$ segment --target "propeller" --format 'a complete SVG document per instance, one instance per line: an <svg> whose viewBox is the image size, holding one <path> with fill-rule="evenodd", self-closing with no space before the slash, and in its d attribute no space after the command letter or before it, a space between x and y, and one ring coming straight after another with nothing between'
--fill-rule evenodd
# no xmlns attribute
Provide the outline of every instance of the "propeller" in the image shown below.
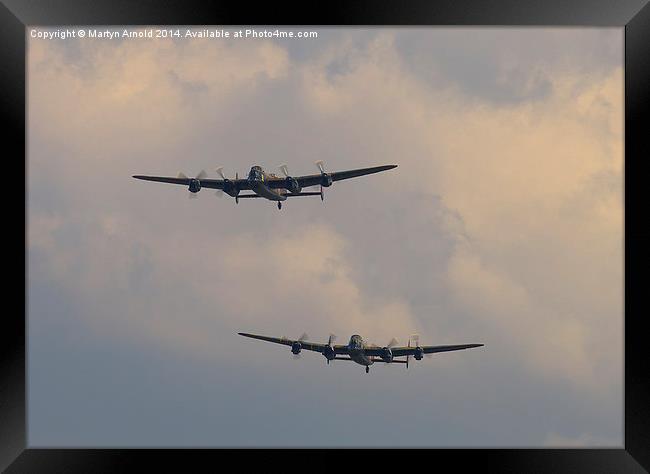
<svg viewBox="0 0 650 474"><path fill-rule="evenodd" d="M199 197L196 195L201 188L200 181L208 176L206 170L201 170L194 178L190 178L180 171L177 178L185 179L189 179L190 183L189 188L190 192L188 197L191 199L195 199Z"/></svg>
<svg viewBox="0 0 650 474"><path fill-rule="evenodd" d="M330 362L330 357L335 358L335 353L333 349L333 343L336 339L336 335L332 333L330 333L328 340L328 347L329 347L326 352L324 352L326 359L328 366Z"/></svg>
<svg viewBox="0 0 650 474"><path fill-rule="evenodd" d="M305 341L310 337L306 334L308 333L303 333L298 339L297 341L302 343L303 342ZM302 354L302 352L297 353L299 354L293 354L293 359L296 360L301 358Z"/></svg>
<svg viewBox="0 0 650 474"><path fill-rule="evenodd" d="M200 180L205 178L208 176L206 171L205 170L201 170L197 176L193 179L197 179ZM181 172L179 172L178 177L178 178L187 179L192 179L188 177L188 176Z"/></svg>
<svg viewBox="0 0 650 474"><path fill-rule="evenodd" d="M390 349L398 345L399 343L397 339L396 338L392 338L389 342L385 347L386 347ZM395 365L390 363L386 363L381 365L384 367L386 367L390 365Z"/></svg>
<svg viewBox="0 0 650 474"><path fill-rule="evenodd" d="M319 160L314 163L318 168L321 174L320 193L321 201L325 201L324 200L323 186L328 187L332 185L332 177L325 172L324 163L322 160Z"/></svg>
<svg viewBox="0 0 650 474"><path fill-rule="evenodd" d="M228 179L224 175L223 171L223 167L218 167L216 170L217 174L224 180ZM218 198L222 198L223 196L223 190L219 189L218 188L215 192L215 194Z"/></svg>
<svg viewBox="0 0 650 474"><path fill-rule="evenodd" d="M224 192L228 193L231 196L235 197L236 204L240 201L238 195L239 191L236 187L236 184L226 177L223 171L223 167L217 167L216 170L217 174L223 179L224 183L224 190L219 189L215 191L215 195L220 198L223 197ZM238 181L238 172L235 175L235 181Z"/></svg>
<svg viewBox="0 0 650 474"><path fill-rule="evenodd" d="M285 178L285 187L290 193L295 194L299 194L302 189L298 180L290 176L289 173L288 166L285 164L283 164L278 167L284 176Z"/></svg>
<svg viewBox="0 0 650 474"><path fill-rule="evenodd" d="M411 356L407 354L406 359L406 363L405 365L408 370L409 365L410 357ZM407 347L411 348L411 339L409 336Z"/></svg>
<svg viewBox="0 0 650 474"><path fill-rule="evenodd" d="M416 347L418 347L420 346L419 341L419 335L417 334L413 334L410 339L412 340ZM433 354L423 354L428 358L432 358L433 356Z"/></svg>

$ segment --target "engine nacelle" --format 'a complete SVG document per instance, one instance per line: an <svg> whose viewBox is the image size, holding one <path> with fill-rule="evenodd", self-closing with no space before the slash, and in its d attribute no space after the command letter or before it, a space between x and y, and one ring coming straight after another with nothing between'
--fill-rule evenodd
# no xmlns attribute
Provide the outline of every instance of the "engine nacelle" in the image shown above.
<svg viewBox="0 0 650 474"><path fill-rule="evenodd" d="M223 190L224 192L232 197L236 197L239 193L240 191L236 186L234 182L227 179L225 179L223 185Z"/></svg>
<svg viewBox="0 0 650 474"><path fill-rule="evenodd" d="M336 354L333 347L331 346L326 346L323 352L324 357L329 361L330 360L331 360L335 359L336 355Z"/></svg>
<svg viewBox="0 0 650 474"><path fill-rule="evenodd" d="M328 174L325 173L321 174L321 182L320 184L324 187L329 187L331 186L333 182L332 177Z"/></svg>
<svg viewBox="0 0 650 474"><path fill-rule="evenodd" d="M392 362L393 358L393 354L391 348L387 347L384 347L380 356L382 360L388 363Z"/></svg>
<svg viewBox="0 0 650 474"><path fill-rule="evenodd" d="M297 341L292 343L291 352L296 355L300 353L302 348L302 346L300 342Z"/></svg>
<svg viewBox="0 0 650 474"><path fill-rule="evenodd" d="M294 194L297 194L301 192L302 188L296 179L291 177L287 177L285 186L287 190Z"/></svg>
<svg viewBox="0 0 650 474"><path fill-rule="evenodd" d="M422 348L420 347L416 347L415 350L414 354L414 358L419 361L420 360L423 358L424 352Z"/></svg>
<svg viewBox="0 0 650 474"><path fill-rule="evenodd" d="M201 187L201 185L200 180L194 178L189 180L189 191L193 193L196 193L200 191Z"/></svg>

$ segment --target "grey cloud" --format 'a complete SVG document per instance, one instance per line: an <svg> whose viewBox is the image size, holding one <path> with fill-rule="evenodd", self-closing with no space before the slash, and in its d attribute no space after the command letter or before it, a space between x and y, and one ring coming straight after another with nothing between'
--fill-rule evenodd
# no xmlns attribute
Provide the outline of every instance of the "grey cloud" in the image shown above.
<svg viewBox="0 0 650 474"><path fill-rule="evenodd" d="M306 27L295 28L292 30L315 30L318 34L318 40L310 39L291 41L281 39L273 40L279 45L285 48L289 54L290 59L295 62L300 63L310 62L316 57L326 52L335 45L346 44L353 50L357 51L362 50L373 40L380 29L374 28L363 29L361 28L314 28L310 26Z"/></svg>
<svg viewBox="0 0 650 474"><path fill-rule="evenodd" d="M549 77L559 69L570 69L589 74L598 74L620 66L622 59L620 44L621 31L617 29L545 29L541 28L521 30L514 28L434 28L427 30L415 30L398 31L395 41L405 64L425 82L440 87L458 87L470 97L504 105L544 99L551 93L552 86Z"/></svg>
<svg viewBox="0 0 650 474"><path fill-rule="evenodd" d="M258 365L239 364L235 371L227 360L199 360L136 338L118 340L99 337L69 318L71 300L54 288L39 286L35 289L52 316L48 324L43 323L30 329L30 445L35 446L309 446L539 446L548 441L545 433L565 433L567 437L578 429L600 433L603 439L621 439L621 410L598 412L603 407L575 397L561 388L536 379L524 380L513 363L481 363L475 359L466 369L448 368L441 358L405 371L402 367L373 368L372 378L362 378L354 367L346 365L326 367L317 355L294 361L287 350L239 343L235 357L255 357L264 362ZM479 366L484 378L467 378ZM489 352L481 357L493 362ZM66 351L51 348L64 346Z"/></svg>

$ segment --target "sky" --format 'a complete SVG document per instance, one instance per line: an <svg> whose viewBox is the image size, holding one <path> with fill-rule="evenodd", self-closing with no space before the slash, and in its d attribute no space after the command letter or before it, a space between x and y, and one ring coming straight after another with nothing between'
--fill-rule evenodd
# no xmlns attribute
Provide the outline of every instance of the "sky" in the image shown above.
<svg viewBox="0 0 650 474"><path fill-rule="evenodd" d="M28 296L28 445L41 447L623 447L623 28L341 28L318 30L318 39L28 39ZM395 163L395 170L334 184L319 198L289 199L280 212L271 201L220 199L208 188L191 200L183 187L133 180L132 174L195 175L204 168L212 178L220 165L228 176L244 175L256 164L273 173L285 162L293 175L314 174L318 159L331 171ZM328 365L320 354L305 353L295 361L287 347L241 338L237 331L297 338L304 332L321 343L333 332L343 344L353 333L382 346L394 337L403 344L416 332L424 345L483 343L483 348L435 355L409 366L374 364L366 376L363 366L339 362Z"/></svg>

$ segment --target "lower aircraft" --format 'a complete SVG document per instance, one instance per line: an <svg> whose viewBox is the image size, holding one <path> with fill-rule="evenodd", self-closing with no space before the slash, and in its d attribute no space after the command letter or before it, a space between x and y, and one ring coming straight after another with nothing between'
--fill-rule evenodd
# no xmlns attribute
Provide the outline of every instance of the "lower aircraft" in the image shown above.
<svg viewBox="0 0 650 474"><path fill-rule="evenodd" d="M239 335L251 338L284 345L291 347L291 351L296 357L303 349L320 353L326 358L328 365L331 360L343 360L352 361L364 366L367 374L369 371L369 367L376 362L382 362L387 364L396 363L403 363L408 369L410 356L419 361L423 356L439 352L453 351L483 346L484 344L447 345L433 346L419 346L419 338L416 334L410 338L407 346L397 346L398 342L394 338L384 347L366 343L360 335L352 335L347 345L333 345L335 335L330 335L328 343L313 343L305 341L308 337L305 333L297 340L291 340L283 337L279 338L243 333L238 333ZM405 357L405 359L396 359L396 357ZM414 345L410 345L413 339Z"/></svg>
<svg viewBox="0 0 650 474"><path fill-rule="evenodd" d="M252 166L247 178L240 179L236 173L235 179L227 179L223 172L223 168L217 168L217 172L222 179L208 179L206 171L201 171L195 178L190 178L181 173L176 177L169 177L136 175L132 177L141 180L188 186L191 198L203 188L217 189L217 195L220 196L225 193L234 198L236 203L245 198L263 198L277 202L278 209L281 209L283 201L290 197L311 196L320 196L324 200L323 188L331 186L333 182L385 171L397 167L397 165L387 165L336 172L326 172L322 160L315 163L321 173L317 174L294 177L290 176L286 164L279 167L284 177L265 172L260 166ZM320 185L320 192L302 192L303 188ZM247 190L253 192L248 194L239 194Z"/></svg>

